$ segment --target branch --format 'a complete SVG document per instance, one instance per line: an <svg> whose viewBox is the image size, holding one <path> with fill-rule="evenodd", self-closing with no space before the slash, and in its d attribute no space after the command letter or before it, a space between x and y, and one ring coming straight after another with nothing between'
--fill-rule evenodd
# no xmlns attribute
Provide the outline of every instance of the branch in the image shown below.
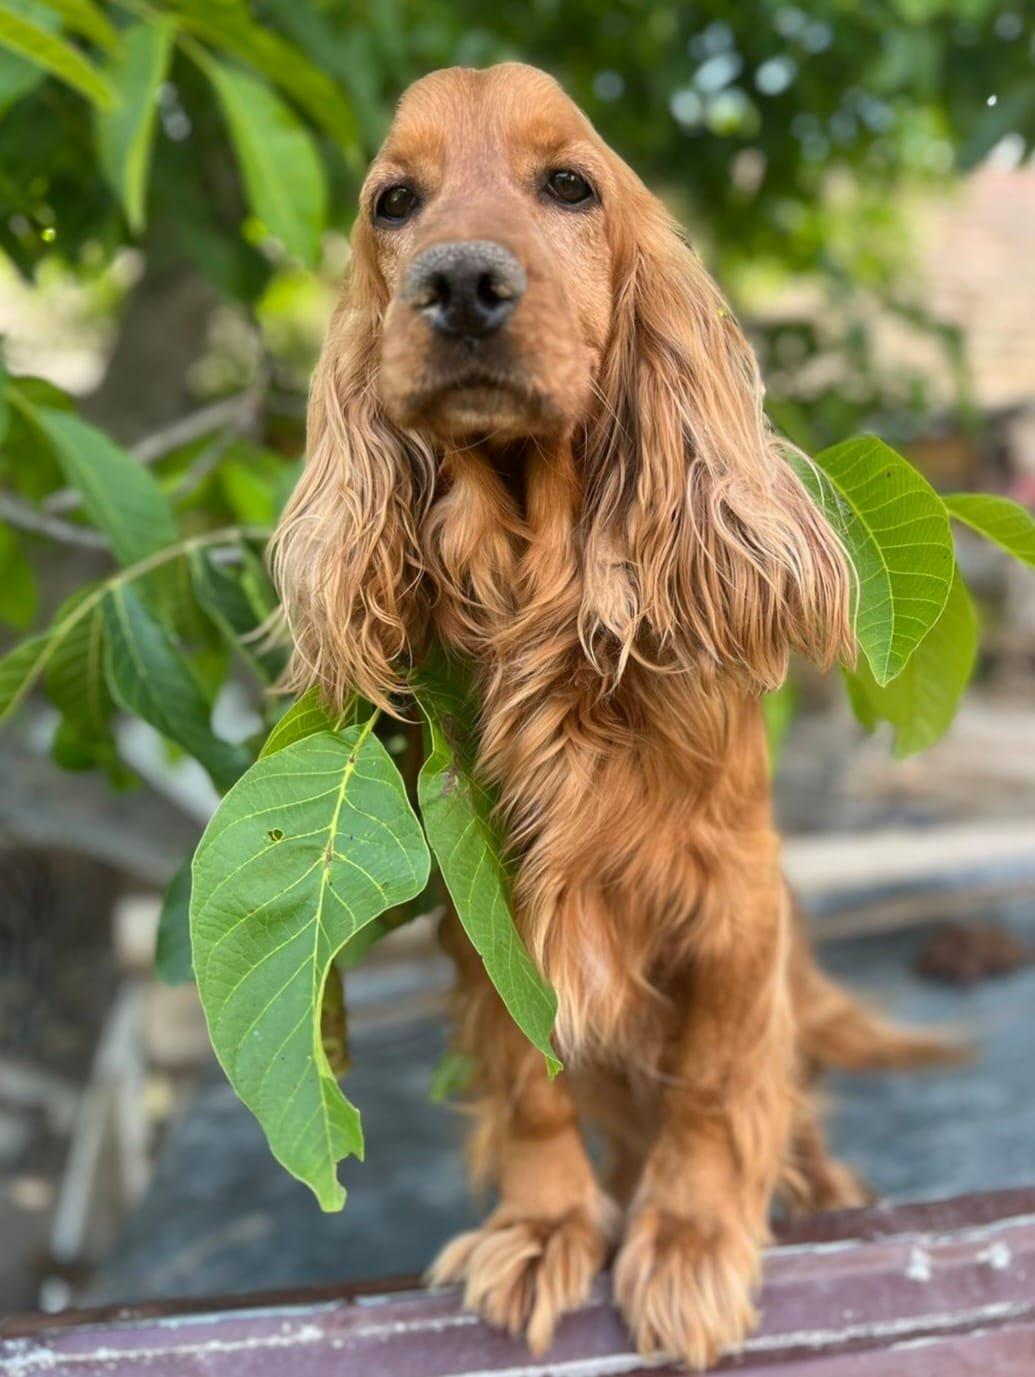
<svg viewBox="0 0 1035 1377"><path fill-rule="evenodd" d="M216 429L228 428L238 432L247 428L254 419L266 385L263 377L243 392L204 407L183 417L135 444L130 451L141 464L150 464L171 450L191 442Z"/></svg>
<svg viewBox="0 0 1035 1377"><path fill-rule="evenodd" d="M41 534L64 544L93 549L107 549L107 542L100 533L90 528L69 522L31 505L10 494L0 492L0 514L10 525L35 534Z"/></svg>

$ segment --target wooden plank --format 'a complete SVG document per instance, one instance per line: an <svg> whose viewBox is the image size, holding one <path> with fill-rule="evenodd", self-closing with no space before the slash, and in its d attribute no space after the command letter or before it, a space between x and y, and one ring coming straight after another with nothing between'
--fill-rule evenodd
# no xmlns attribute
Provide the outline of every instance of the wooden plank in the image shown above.
<svg viewBox="0 0 1035 1377"><path fill-rule="evenodd" d="M1017 1191L913 1207L856 1211L789 1226L768 1256L759 1330L741 1357L722 1364L725 1370L781 1377L955 1377L984 1371L1006 1377L1030 1377L1035 1370L1035 1191ZM176 1377L381 1377L604 1377L678 1371L673 1366L647 1368L633 1351L602 1277L587 1305L564 1321L550 1355L535 1360L525 1347L463 1311L455 1291L308 1292L188 1307L151 1307L9 1321L0 1328L0 1372L6 1377L124 1377L141 1372Z"/></svg>

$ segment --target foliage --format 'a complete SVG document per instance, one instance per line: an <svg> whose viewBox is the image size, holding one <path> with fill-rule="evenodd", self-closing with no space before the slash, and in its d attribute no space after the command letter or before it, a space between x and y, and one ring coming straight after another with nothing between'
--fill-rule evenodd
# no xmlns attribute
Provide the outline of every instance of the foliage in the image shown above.
<svg viewBox="0 0 1035 1377"><path fill-rule="evenodd" d="M214 1048L236 1091L262 1123L274 1153L288 1170L311 1186L323 1209L340 1208L345 1198L334 1169L339 1158L364 1151L359 1114L340 1092L321 1043L323 990L334 957L362 928L387 909L421 893L429 875L429 853L399 772L373 731L377 712L363 721L313 733L264 756L230 790L206 830L194 857L191 910L193 958Z"/></svg>
<svg viewBox="0 0 1035 1377"><path fill-rule="evenodd" d="M234 1086L259 1119L278 1158L331 1209L343 1203L336 1162L363 1149L359 1116L336 1085L346 1054L338 975L395 925L429 904L439 878L510 1013L555 1072L554 999L518 940L490 799L473 775L474 712L456 666L426 665L411 685L427 756L400 774L395 727L360 700L333 718L312 693L284 712L269 690L283 665L284 648L264 633L276 608L261 551L299 469L301 394L313 357L303 318L321 319L365 160L378 144L401 86L432 67L519 57L552 69L616 147L670 200L733 292L776 272L808 273L838 300L841 338L821 340L812 321L777 320L760 337L777 420L818 456L800 474L843 538L858 573L859 664L843 668L851 702L864 726L891 722L900 755L927 747L947 729L976 662L978 621L954 560L950 520L963 523L1025 562L1035 565L1035 522L1006 499L963 494L943 499L895 451L869 437L821 447L879 417L888 400L925 404L922 382L882 377L855 298L873 292L909 318L941 330L901 286L902 207L915 189L971 165L1008 132L1027 149L1035 136L1031 41L1019 14L987 0L883 0L855 7L831 0L800 7L774 0L483 5L483 0L47 0L0 0L0 250L40 291L56 275L93 283L109 306L131 247L144 266L123 313L110 375L133 393L135 356L165 331L154 307L208 292L208 320L234 324L238 350L220 347L208 406L121 445L125 415L91 398L83 408L43 379L0 377L0 617L21 636L0 662L0 722L39 690L57 713L52 753L62 768L103 770L115 788L134 787L119 735L123 713L138 717L202 766L223 798L193 860L179 869L162 907L158 962L166 979L197 978L216 1050ZM851 383L802 401L784 375L822 350L838 354ZM58 548L83 560L58 607L37 574ZM254 723L231 741L217 712L229 683L246 692ZM787 724L787 695L768 705L773 743ZM468 1068L447 1062L437 1089L460 1085ZM169 372L199 372L203 343Z"/></svg>
<svg viewBox="0 0 1035 1377"><path fill-rule="evenodd" d="M898 677L916 647L938 619L948 595L953 558L948 519L942 502L923 476L878 440L865 437L844 442L821 453L815 466L802 462L798 471L818 503L838 529L851 556L860 585L856 635L878 685Z"/></svg>

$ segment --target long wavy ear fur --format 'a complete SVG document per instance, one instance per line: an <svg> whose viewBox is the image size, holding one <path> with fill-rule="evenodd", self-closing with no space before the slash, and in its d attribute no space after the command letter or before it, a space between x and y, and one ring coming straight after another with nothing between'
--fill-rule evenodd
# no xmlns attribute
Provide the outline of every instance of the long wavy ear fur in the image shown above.
<svg viewBox="0 0 1035 1377"><path fill-rule="evenodd" d="M418 439L402 435L384 417L375 386L382 305L378 285L364 265L368 257L356 243L350 279L332 319L311 388L308 415L306 468L275 532L271 564L295 650L283 686L297 692L318 683L330 701L340 705L353 689L386 708L391 695L401 689L400 668L421 626L419 523L432 486L433 462L430 450Z"/></svg>
<svg viewBox="0 0 1035 1377"><path fill-rule="evenodd" d="M850 569L840 543L792 470L762 411L762 384L754 356L716 287L656 200L631 175L625 199L625 242L619 248L612 336L599 381L604 403L586 436L587 530L586 591L580 632L589 654L599 660L597 647L618 645L617 672L630 656L678 666L716 667L736 674L757 690L781 683L792 647L825 667L852 652Z"/></svg>

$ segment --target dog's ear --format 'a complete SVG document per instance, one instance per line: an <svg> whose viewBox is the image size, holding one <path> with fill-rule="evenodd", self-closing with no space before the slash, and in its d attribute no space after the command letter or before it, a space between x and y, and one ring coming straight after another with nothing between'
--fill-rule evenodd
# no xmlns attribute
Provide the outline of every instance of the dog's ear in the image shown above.
<svg viewBox="0 0 1035 1377"><path fill-rule="evenodd" d="M627 197L625 241L617 246L616 293L611 337L600 375L602 406L587 431L585 461L588 521L582 641L599 662L597 647L618 645L618 668L629 655L663 663L730 669L757 690L781 683L792 647L824 666L850 652L852 583L844 551L788 463L763 414L761 384L755 358L717 288L658 203L638 182Z"/></svg>
<svg viewBox="0 0 1035 1377"><path fill-rule="evenodd" d="M376 388L383 290L365 265L365 255L356 244L349 280L332 319L311 387L308 415L306 467L273 537L272 568L295 649L284 686L297 691L318 683L332 703L341 705L353 689L382 706L402 687L400 672L420 626L420 562L417 528L430 483L432 456L419 440L400 434L384 416Z"/></svg>

